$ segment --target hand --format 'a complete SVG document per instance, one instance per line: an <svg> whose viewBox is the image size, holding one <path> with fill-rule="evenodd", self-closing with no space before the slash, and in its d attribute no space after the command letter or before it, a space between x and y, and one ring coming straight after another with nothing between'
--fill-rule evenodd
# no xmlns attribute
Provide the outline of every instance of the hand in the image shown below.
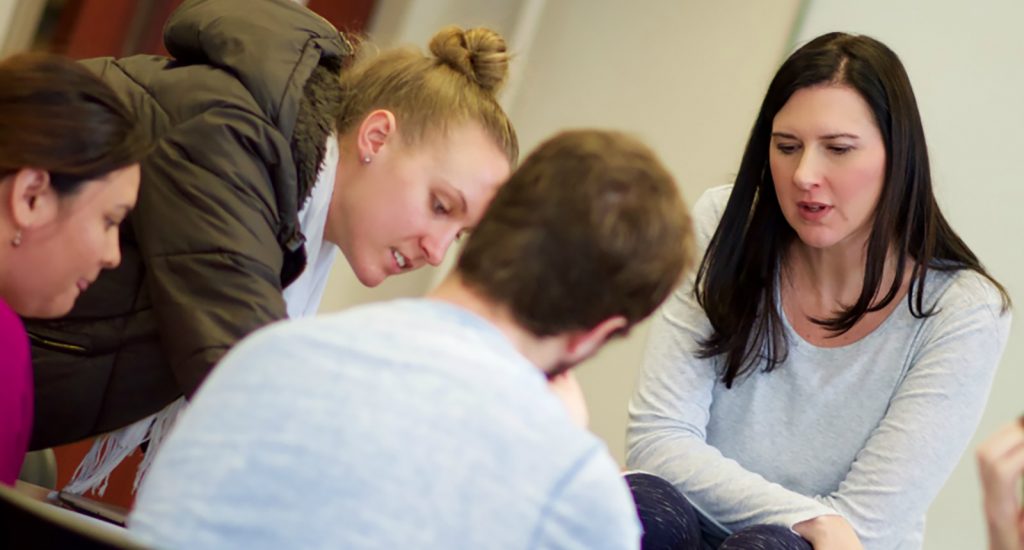
<svg viewBox="0 0 1024 550"><path fill-rule="evenodd" d="M572 372L566 372L556 376L548 381L548 385L552 392L563 402L567 409L571 418L581 427L588 428L589 417L585 400L582 390Z"/></svg>
<svg viewBox="0 0 1024 550"><path fill-rule="evenodd" d="M989 549L994 550L1024 550L1024 512L1021 508L1020 481L1024 472L1024 418L1003 427L978 447L976 454L983 493L984 508L989 538Z"/></svg>
<svg viewBox="0 0 1024 550"><path fill-rule="evenodd" d="M857 535L850 524L843 517L836 515L825 515L798 523L793 526L793 530L809 541L815 550L863 550L863 547Z"/></svg>

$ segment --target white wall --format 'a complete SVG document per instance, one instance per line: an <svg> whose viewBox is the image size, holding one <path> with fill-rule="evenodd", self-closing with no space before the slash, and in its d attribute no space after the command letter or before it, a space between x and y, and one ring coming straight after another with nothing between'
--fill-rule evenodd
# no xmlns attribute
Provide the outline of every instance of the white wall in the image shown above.
<svg viewBox="0 0 1024 550"><path fill-rule="evenodd" d="M832 29L868 34L886 43L900 56L909 73L922 112L939 202L953 226L1009 291L1018 308L1024 305L1024 246L1016 239L1024 233L1024 219L1019 210L1024 201L1024 179L1019 162L1024 152L1024 68L1024 3L1017 0L979 0L969 3L954 0L924 1L861 0L855 3L842 0L812 0L797 36L800 42ZM985 534L973 455L969 450L930 510L924 546L930 550L983 548ZM1022 412L1024 385L1024 323L1018 311L1017 319L975 443Z"/></svg>

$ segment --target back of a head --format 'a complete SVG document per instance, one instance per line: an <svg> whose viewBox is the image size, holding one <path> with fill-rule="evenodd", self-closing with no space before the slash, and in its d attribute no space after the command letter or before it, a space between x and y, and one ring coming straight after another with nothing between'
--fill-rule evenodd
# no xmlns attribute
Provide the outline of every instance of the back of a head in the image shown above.
<svg viewBox="0 0 1024 550"><path fill-rule="evenodd" d="M59 194L73 193L82 182L98 178L113 171L139 162L149 149L149 142L137 129L136 119L107 84L79 63L57 55L36 53L14 55L0 62L0 127L0 178L27 167L42 169L50 173L51 183Z"/></svg>
<svg viewBox="0 0 1024 550"><path fill-rule="evenodd" d="M498 192L480 223L471 235L456 268L465 284L510 310L519 325L538 336L549 336L569 331L589 329L612 316L623 315L631 326L649 315L670 293L693 258L692 230L688 213L671 175L646 145L621 133L593 130L563 132L540 145L523 163Z"/></svg>
<svg viewBox="0 0 1024 550"><path fill-rule="evenodd" d="M369 55L367 47L361 47L359 57L352 66L343 70L341 77L343 100L336 126L340 135L357 127L362 118L375 109L386 109L394 113L404 138L414 144L431 137L453 125L470 121L478 123L506 155L513 166L518 159L518 143L514 129L496 99L496 95L507 79L509 56L504 39L495 31L484 28L463 29L451 26L438 32L430 42L430 56L414 48L400 48Z"/></svg>

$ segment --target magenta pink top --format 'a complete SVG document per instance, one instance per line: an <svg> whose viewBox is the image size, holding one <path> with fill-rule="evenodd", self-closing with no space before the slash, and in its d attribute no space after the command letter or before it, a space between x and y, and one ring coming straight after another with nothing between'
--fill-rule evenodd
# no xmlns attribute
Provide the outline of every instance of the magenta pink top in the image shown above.
<svg viewBox="0 0 1024 550"><path fill-rule="evenodd" d="M31 367L30 350L27 335L19 317L10 309L4 301L0 299L0 483L13 485L19 474L28 445L33 415L33 379Z"/></svg>

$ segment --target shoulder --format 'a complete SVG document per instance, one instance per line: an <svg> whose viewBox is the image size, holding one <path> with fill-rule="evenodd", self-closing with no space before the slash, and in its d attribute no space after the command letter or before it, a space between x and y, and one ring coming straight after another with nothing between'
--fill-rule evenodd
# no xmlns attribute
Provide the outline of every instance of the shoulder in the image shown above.
<svg viewBox="0 0 1024 550"><path fill-rule="evenodd" d="M931 306L941 310L949 310L950 314L960 315L969 310L996 318L1009 316L1009 309L1005 307L1002 293L988 278L973 270L967 269L958 269L947 271L932 269L927 276L924 297L925 306Z"/></svg>
<svg viewBox="0 0 1024 550"><path fill-rule="evenodd" d="M463 348L469 346L472 336L480 330L467 318L469 314L435 300L423 299L397 299L356 306L342 311L303 318L282 320L263 327L242 341L233 353L237 355L260 356L270 353L282 353L294 356L309 356L310 360L335 360L341 354L356 353L368 361L381 361L410 360L422 352L439 351L450 341L454 348L461 341ZM420 357L425 362L428 357Z"/></svg>
<svg viewBox="0 0 1024 550"><path fill-rule="evenodd" d="M164 34L166 44L173 57L189 62L212 62L217 65L236 66L242 70L255 69L261 60L265 64L295 61L291 56L298 56L312 40L316 41L316 48L326 55L337 56L349 55L351 47L340 33L327 21L297 2L253 2L249 0L222 0L218 2L188 2L172 13L166 22ZM239 48L238 41L244 41L247 48ZM269 52L279 52L278 56L265 56Z"/></svg>
<svg viewBox="0 0 1024 550"><path fill-rule="evenodd" d="M691 212L698 245L701 250L705 249L721 220L733 188L732 184L710 187L695 202Z"/></svg>
<svg viewBox="0 0 1024 550"><path fill-rule="evenodd" d="M217 2L195 2L185 4L169 17L164 33L166 46L176 60L187 65L209 65L223 69L238 79L272 120L287 119L293 116L305 82L318 64L340 69L343 59L352 53L351 47L342 35L328 22L296 2L253 2L249 0L224 0Z"/></svg>
<svg viewBox="0 0 1024 550"><path fill-rule="evenodd" d="M352 330L367 335L382 329L392 322L402 319L403 303L399 300L352 307L347 310L294 319L285 319L266 326L253 333L243 341L244 347L257 351L267 348L275 348L284 343L296 345L325 336L340 342L349 339L344 337ZM397 333L399 329L396 325L394 329Z"/></svg>
<svg viewBox="0 0 1024 550"><path fill-rule="evenodd" d="M723 214L727 203L732 192L733 188L732 184L718 186L712 187L703 192L694 204L692 211L695 218L695 223L699 225L707 224L713 227L717 225Z"/></svg>
<svg viewBox="0 0 1024 550"><path fill-rule="evenodd" d="M23 384L31 388L32 382L30 365L31 361L28 338L20 317L0 298L0 351L0 385L7 385L9 390L18 391Z"/></svg>
<svg viewBox="0 0 1024 550"><path fill-rule="evenodd" d="M970 269L956 269L947 271L929 270L922 298L923 311L933 313L920 320L923 332L931 346L957 343L957 347L974 345L994 354L1003 348L1008 337L1012 316L1010 309L1004 302L1002 293L989 279Z"/></svg>

